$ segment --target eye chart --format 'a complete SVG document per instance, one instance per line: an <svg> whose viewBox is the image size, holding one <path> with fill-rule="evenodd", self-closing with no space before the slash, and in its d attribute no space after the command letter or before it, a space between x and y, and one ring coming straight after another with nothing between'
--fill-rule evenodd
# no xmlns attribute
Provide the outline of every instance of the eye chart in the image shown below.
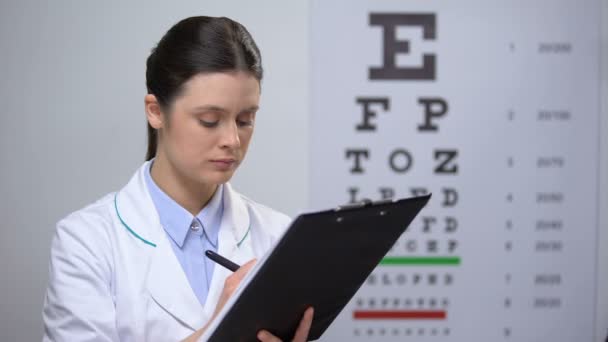
<svg viewBox="0 0 608 342"><path fill-rule="evenodd" d="M328 1L314 0L311 5L312 49L311 184L311 204L319 209L357 201L408 197L431 192L434 196L323 337L322 341L593 341L595 316L600 98L600 1L539 0L535 1Z"/></svg>

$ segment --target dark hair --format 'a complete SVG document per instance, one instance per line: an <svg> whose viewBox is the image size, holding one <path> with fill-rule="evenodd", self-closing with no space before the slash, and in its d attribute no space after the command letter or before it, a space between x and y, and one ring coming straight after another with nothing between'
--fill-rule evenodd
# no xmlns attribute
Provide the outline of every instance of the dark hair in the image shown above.
<svg viewBox="0 0 608 342"><path fill-rule="evenodd" d="M200 73L235 71L248 71L260 82L263 75L260 52L252 37L245 27L237 22L225 17L213 17L199 16L184 19L177 23L165 34L151 53L147 60L146 79L147 91L156 97L161 107L168 113L171 103L180 92L184 83L194 76ZM157 131L148 124L148 144L146 160L150 160L156 155L157 143Z"/></svg>

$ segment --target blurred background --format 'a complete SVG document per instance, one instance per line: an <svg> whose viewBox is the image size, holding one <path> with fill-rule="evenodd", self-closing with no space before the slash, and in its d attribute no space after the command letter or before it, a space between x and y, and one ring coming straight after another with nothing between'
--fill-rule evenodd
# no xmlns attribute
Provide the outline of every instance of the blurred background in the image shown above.
<svg viewBox="0 0 608 342"><path fill-rule="evenodd" d="M50 243L57 220L110 192L121 189L144 159L146 145L144 107L146 58L165 31L182 18L195 15L226 16L243 23L253 35L262 53L265 70L261 108L250 153L233 181L241 193L293 216L304 210L324 208L364 198L406 197L432 191L434 199L385 259L394 266L380 266L324 337L323 341L604 341L608 333L607 133L608 129L608 5L604 0L566 1L408 1L181 1L177 3L154 1L1 1L0 6L0 99L2 107L0 130L0 341L37 341L42 337L41 311L47 279ZM432 321L414 316L421 311L436 314ZM384 313L385 319L368 321L365 316Z"/></svg>

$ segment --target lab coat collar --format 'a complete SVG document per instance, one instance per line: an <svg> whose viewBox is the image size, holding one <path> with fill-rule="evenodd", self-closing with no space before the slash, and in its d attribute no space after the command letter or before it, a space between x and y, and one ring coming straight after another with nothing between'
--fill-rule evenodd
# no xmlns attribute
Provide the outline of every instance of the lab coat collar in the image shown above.
<svg viewBox="0 0 608 342"><path fill-rule="evenodd" d="M140 240L149 246L154 247L158 244L163 232L160 223L160 219L157 211L153 203L146 185L144 176L145 168L149 168L149 162L145 162L134 175L124 188L117 192L115 199L115 207L118 216L123 226L125 233L133 235L133 237Z"/></svg>
<svg viewBox="0 0 608 342"><path fill-rule="evenodd" d="M154 248L150 263L146 281L146 286L154 301L177 319L194 330L200 329L208 320L213 312L223 284L222 271L215 272L207 301L203 309L200 304L189 283L171 247L168 239L160 223L159 216L153 203L146 185L144 176L145 168L149 166L149 162L145 162L136 173L125 187L116 194L116 210L124 226L125 234L130 234L136 239L140 240L142 248ZM219 237L220 253L224 252L227 257L237 257L246 253L249 247L245 245L243 250L239 251L240 244L246 239L250 229L250 217L246 206L241 196L233 190L229 183L225 183L223 191L223 200L224 208Z"/></svg>
<svg viewBox="0 0 608 342"><path fill-rule="evenodd" d="M170 241L162 228L158 214L147 189L144 176L145 168L150 166L147 161L137 172L130 181L116 196L116 207L123 222L130 229L125 229L125 234L130 234L146 243L141 243L141 248L152 248L150 261L145 285L153 300L171 315L184 324L194 330L200 329L209 318L205 313L192 289L182 268L170 245ZM147 267L143 259L141 267Z"/></svg>
<svg viewBox="0 0 608 342"><path fill-rule="evenodd" d="M144 169L144 178L147 189L158 214L160 222L166 232L180 248L182 248L194 217L185 209L176 202L161 189L160 189L151 176L150 168L152 167L153 161L152 159Z"/></svg>
<svg viewBox="0 0 608 342"><path fill-rule="evenodd" d="M158 213L150 196L145 180L145 171L150 165L149 161L143 164L125 187L116 194L116 208L131 234L148 244L155 245L164 238L163 231ZM229 238L224 239L223 243L227 243L231 247L239 247L249 233L250 227L250 217L245 203L241 195L234 191L230 183L224 183L223 188L223 210L220 228L220 232L228 233Z"/></svg>
<svg viewBox="0 0 608 342"><path fill-rule="evenodd" d="M247 236L250 229L250 217L246 206L240 194L239 194L234 191L229 183L225 183L224 186L223 202L224 206L223 214L220 229L220 237L222 232L231 232L232 238L220 242L227 243L232 246L238 248Z"/></svg>
<svg viewBox="0 0 608 342"><path fill-rule="evenodd" d="M154 161L152 159L148 164L149 166L144 168L144 178L148 191L158 213L161 224L167 233L180 248L182 249L194 219L198 219L202 224L209 239L212 244L217 245L217 238L223 210L222 194L224 193L220 184L207 204L195 217L168 195L158 186L152 178L150 170Z"/></svg>

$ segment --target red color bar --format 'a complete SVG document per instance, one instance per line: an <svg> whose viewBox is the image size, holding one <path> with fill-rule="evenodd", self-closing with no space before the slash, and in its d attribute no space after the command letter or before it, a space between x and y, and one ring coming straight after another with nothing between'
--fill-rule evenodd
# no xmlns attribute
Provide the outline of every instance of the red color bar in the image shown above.
<svg viewBox="0 0 608 342"><path fill-rule="evenodd" d="M379 320L384 319L414 320L437 320L441 320L446 319L447 314L446 311L385 311L373 310L375 311L367 310L358 310L353 313L353 319Z"/></svg>

